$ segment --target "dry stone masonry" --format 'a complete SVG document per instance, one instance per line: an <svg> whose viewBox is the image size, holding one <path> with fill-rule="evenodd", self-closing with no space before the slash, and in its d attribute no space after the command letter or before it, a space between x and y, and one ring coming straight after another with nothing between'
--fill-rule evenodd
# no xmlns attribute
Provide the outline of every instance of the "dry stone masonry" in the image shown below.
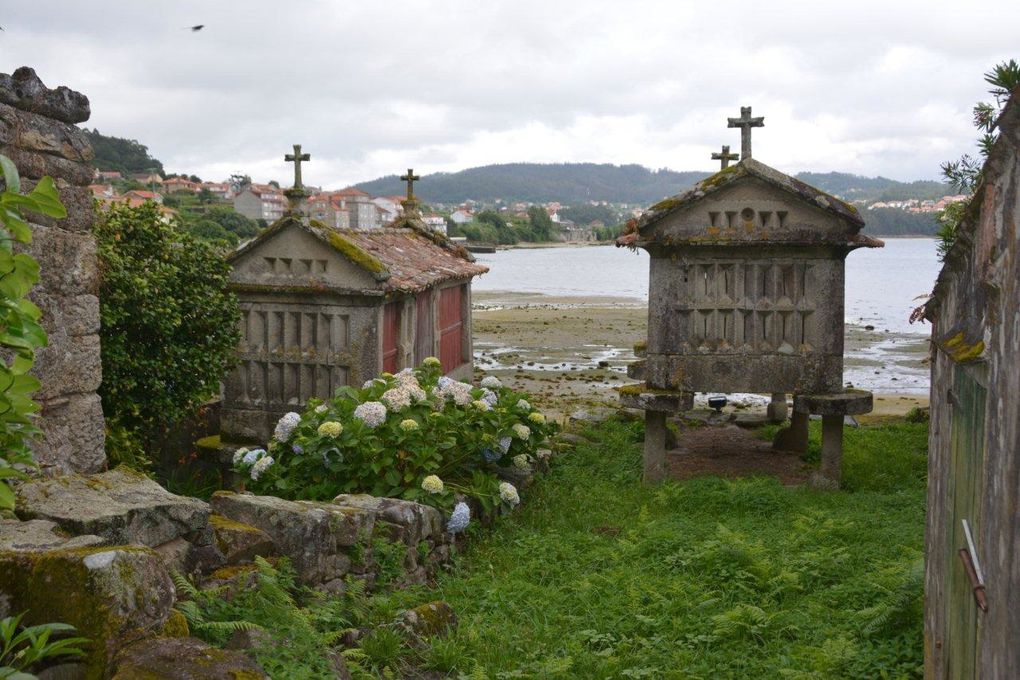
<svg viewBox="0 0 1020 680"><path fill-rule="evenodd" d="M92 150L76 124L88 120L90 113L88 98L65 87L48 89L31 68L21 67L12 75L0 74L0 152L13 160L21 175L25 192L44 176L52 176L69 216L60 220L32 215L33 242L26 249L40 262L40 282L29 297L43 310L42 323L49 336L49 345L37 353L35 373L43 385L35 397L42 407L39 423L44 437L33 446L42 469L52 472L97 472L105 467L103 416L97 390L101 381L99 330L98 273L95 242L91 232L94 218L90 189Z"/></svg>

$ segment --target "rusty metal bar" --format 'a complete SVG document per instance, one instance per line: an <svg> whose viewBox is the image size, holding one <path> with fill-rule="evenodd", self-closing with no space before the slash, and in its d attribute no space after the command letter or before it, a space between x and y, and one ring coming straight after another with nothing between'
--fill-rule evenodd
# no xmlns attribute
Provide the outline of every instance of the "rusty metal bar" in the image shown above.
<svg viewBox="0 0 1020 680"><path fill-rule="evenodd" d="M972 591L978 606L982 611L987 612L988 608L985 593L985 585L980 581L970 554L967 548L959 548L958 553L971 583Z"/></svg>

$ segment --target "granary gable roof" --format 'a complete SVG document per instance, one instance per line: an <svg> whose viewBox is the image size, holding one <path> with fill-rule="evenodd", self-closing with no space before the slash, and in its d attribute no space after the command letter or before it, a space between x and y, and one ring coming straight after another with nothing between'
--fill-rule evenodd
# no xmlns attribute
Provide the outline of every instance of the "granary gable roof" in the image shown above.
<svg viewBox="0 0 1020 680"><path fill-rule="evenodd" d="M464 248L453 243L443 235L435 233L423 224L416 226L414 218L398 221L392 226L374 230L335 229L315 220L308 221L286 214L253 239L242 244L228 257L228 261L233 262L287 228L298 228L307 232L368 273L381 284L384 291L413 293L449 280L469 278L488 272L488 267L475 263L473 258Z"/></svg>
<svg viewBox="0 0 1020 680"><path fill-rule="evenodd" d="M882 245L881 241L856 233L866 224L856 208L833 196L749 157L706 178L685 191L656 203L637 220L617 241L618 246L635 246L649 231L649 227L670 215L688 207L744 178L752 177L789 194L799 200L829 213L848 224L852 231L851 240L859 245L878 247Z"/></svg>

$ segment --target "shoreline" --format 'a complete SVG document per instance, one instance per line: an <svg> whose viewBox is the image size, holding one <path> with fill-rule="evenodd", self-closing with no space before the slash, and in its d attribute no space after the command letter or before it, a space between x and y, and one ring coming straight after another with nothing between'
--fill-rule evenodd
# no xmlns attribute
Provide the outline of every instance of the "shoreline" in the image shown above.
<svg viewBox="0 0 1020 680"><path fill-rule="evenodd" d="M626 376L626 366L635 360L632 344L647 337L647 304L643 299L606 296L570 296L504 291L473 292L476 373L496 376L511 387L532 393L536 402L551 413L566 415L578 410L619 404L616 388L634 381ZM927 336L867 330L862 326L846 324L844 377L875 393L875 409L868 419L903 415L913 407L928 406L926 358L928 346ZM733 408L738 411L763 411L767 398L754 395L731 395ZM869 383L880 379L884 388L875 390Z"/></svg>

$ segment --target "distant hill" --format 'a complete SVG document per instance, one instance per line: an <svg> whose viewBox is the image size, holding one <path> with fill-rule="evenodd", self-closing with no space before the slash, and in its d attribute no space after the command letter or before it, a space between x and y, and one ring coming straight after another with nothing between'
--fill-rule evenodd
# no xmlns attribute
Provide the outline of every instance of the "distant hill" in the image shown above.
<svg viewBox="0 0 1020 680"><path fill-rule="evenodd" d="M451 173L425 174L415 190L425 202L455 204L470 200L490 202L500 199L507 201L545 202L556 201L570 205L594 200L645 206L683 190L710 174L706 171L652 170L639 165L622 165L582 163L545 164L514 163L484 166ZM847 200L861 199L871 201L917 198L936 198L954 191L946 185L934 181L900 182L882 177L870 178L844 173L803 173L796 175L799 179ZM373 195L401 194L405 187L396 174L355 185Z"/></svg>
<svg viewBox="0 0 1020 680"><path fill-rule="evenodd" d="M668 170L651 170L639 165L622 165L583 163L554 164L513 163L484 166L456 172L425 175L415 189L420 198L427 202L456 204L468 200L492 202L499 198L508 201L579 203L595 200L646 205L659 200L695 183L710 174L706 172L679 172ZM400 195L405 187L396 174L356 185L360 189L374 195Z"/></svg>
<svg viewBox="0 0 1020 680"><path fill-rule="evenodd" d="M83 131L94 151L93 167L103 171L118 171L127 176L134 173L155 172L164 176L164 171L162 163L150 155L146 146L134 140L103 135L96 129L90 130L84 127Z"/></svg>

